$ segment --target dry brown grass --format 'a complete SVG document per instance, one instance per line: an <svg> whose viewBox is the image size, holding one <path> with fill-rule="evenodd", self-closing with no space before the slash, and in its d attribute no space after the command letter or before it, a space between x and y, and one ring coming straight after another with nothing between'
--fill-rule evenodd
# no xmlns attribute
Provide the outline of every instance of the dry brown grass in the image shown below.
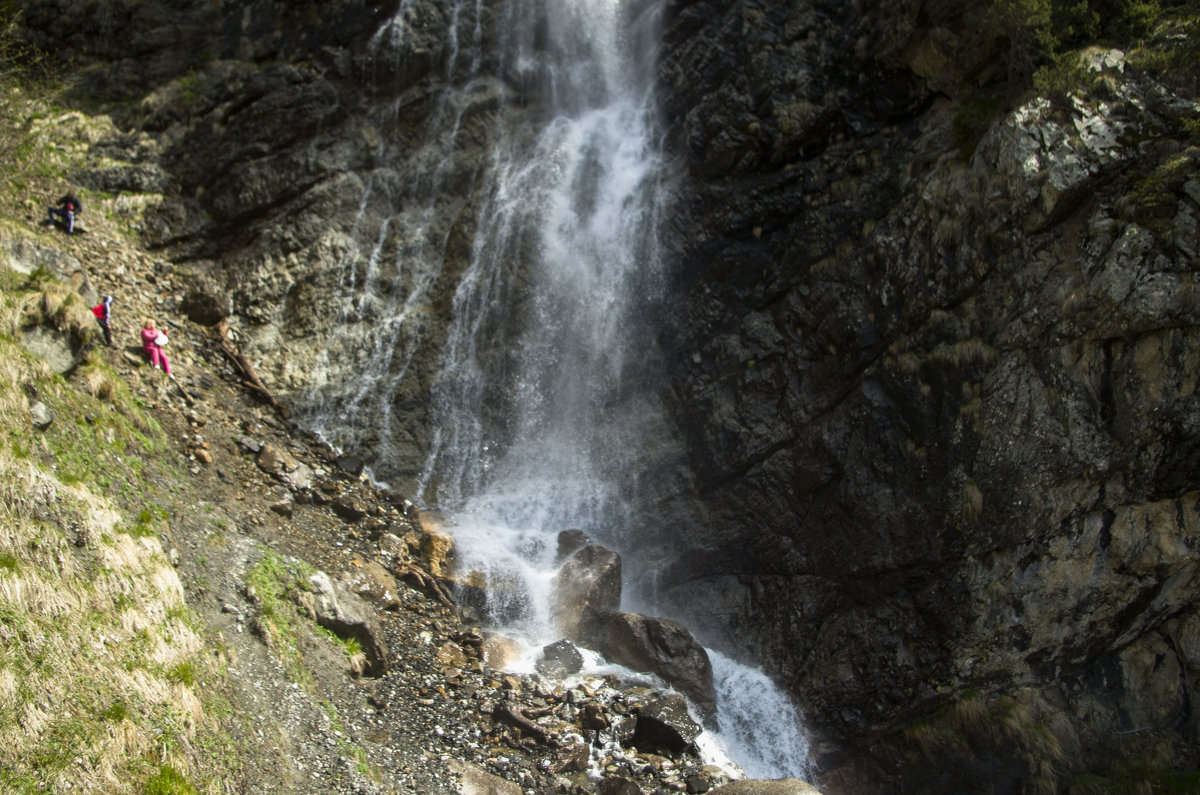
<svg viewBox="0 0 1200 795"><path fill-rule="evenodd" d="M61 482L62 472L37 461L49 450L73 443L33 432L29 423L30 385L44 401L68 400L69 387L52 375L44 361L22 352L11 340L0 343L0 417L6 430L0 438L0 792L64 791L130 792L165 764L190 775L195 766L190 742L205 718L194 677L206 671L203 640L193 628L182 585L155 535L125 532L131 524L111 501L98 495L84 482ZM0 292L0 328L16 332L27 322L56 325L82 335L95 333L94 319L83 303L52 284L36 291ZM86 393L111 398L116 390L111 373L94 364L84 379Z"/></svg>
<svg viewBox="0 0 1200 795"><path fill-rule="evenodd" d="M0 552L6 564L0 571L0 597L4 621L0 622L0 766L6 769L0 785L44 791L125 791L147 771L165 763L185 772L192 767L185 749L205 714L190 684L176 681L171 672L182 663L198 661L203 641L187 623L182 586L155 537L136 537L120 532L121 516L107 501L82 488L63 485L30 461L15 460L0 450ZM91 548L79 548L65 536L64 526L97 541Z"/></svg>

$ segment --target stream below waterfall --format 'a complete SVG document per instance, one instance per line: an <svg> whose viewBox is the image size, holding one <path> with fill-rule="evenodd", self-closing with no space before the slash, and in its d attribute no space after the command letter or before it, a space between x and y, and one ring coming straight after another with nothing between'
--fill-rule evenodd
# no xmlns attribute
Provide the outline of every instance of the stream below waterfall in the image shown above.
<svg viewBox="0 0 1200 795"><path fill-rule="evenodd" d="M560 638L551 602L558 533L575 528L622 556L625 602L653 615L652 563L639 560L636 507L640 483L654 477L655 447L667 438L654 387L652 331L663 296L660 232L671 194L670 164L663 151L655 78L663 2L642 0L508 0L483 6L482 0L447 0L448 32L442 55L446 92L425 128L423 146L448 163L472 95L498 82L517 88L500 94L496 124L504 125L506 104L521 105L520 123L496 128L475 188L469 261L457 281L452 319L432 395L435 434L414 499L438 510L455 542L458 568L485 578L492 601L487 614L504 618L496 630L524 644L531 654ZM760 671L710 649L717 695L717 728L705 732L698 743L709 759L732 762L753 778L804 777L810 772L804 728L784 694ZM410 187L392 223L409 230L411 260L424 259L408 295L382 324L381 345L399 345L394 333L431 289L446 244L432 232L441 186L436 167ZM383 351L389 368L366 374L336 411L345 414L391 411L391 396L412 353ZM416 2L402 0L399 10L374 38L375 58L390 58L416 25ZM368 289L378 252L343 279L351 288Z"/></svg>

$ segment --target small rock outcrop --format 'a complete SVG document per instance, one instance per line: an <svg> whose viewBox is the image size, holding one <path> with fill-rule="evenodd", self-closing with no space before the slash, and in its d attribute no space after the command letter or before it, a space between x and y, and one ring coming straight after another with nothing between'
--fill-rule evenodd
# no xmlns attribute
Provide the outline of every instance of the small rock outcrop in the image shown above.
<svg viewBox="0 0 1200 795"><path fill-rule="evenodd" d="M537 671L544 676L553 680L560 680L582 670L584 662L583 656L573 643L564 639L548 645L542 649L542 653L535 665Z"/></svg>
<svg viewBox="0 0 1200 795"><path fill-rule="evenodd" d="M371 608L362 599L331 579L325 572L316 572L309 579L313 601L312 605L317 623L344 639L354 639L359 643L366 658L365 675L375 677L380 676L387 671L388 648L378 619Z"/></svg>
<svg viewBox="0 0 1200 795"><path fill-rule="evenodd" d="M636 718L636 726L628 742L636 746L662 749L672 752L679 752L687 749L700 734L703 729L689 716L686 699L678 695L668 695L644 705L639 709Z"/></svg>

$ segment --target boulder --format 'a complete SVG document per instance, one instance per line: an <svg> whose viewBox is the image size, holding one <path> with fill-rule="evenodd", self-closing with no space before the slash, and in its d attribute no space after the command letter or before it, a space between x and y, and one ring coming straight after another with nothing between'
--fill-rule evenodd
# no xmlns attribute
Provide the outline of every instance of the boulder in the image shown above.
<svg viewBox="0 0 1200 795"><path fill-rule="evenodd" d="M565 750L559 752L556 762L551 767L551 772L558 774L574 772L582 772L587 770L590 762L590 746L584 743L577 743L570 746Z"/></svg>
<svg viewBox="0 0 1200 795"><path fill-rule="evenodd" d="M401 538L393 533L385 532L379 536L377 542L381 553L392 556L402 561L408 557L408 546Z"/></svg>
<svg viewBox="0 0 1200 795"><path fill-rule="evenodd" d="M634 669L657 674L689 698L705 718L715 714L716 702L711 663L706 652L683 626L671 620L633 613L619 612L612 614L604 624L598 649L608 660Z"/></svg>
<svg viewBox="0 0 1200 795"><path fill-rule="evenodd" d="M358 565L343 574L343 580L348 590L363 599L387 610L399 610L398 588L395 579L382 565L374 561L359 562Z"/></svg>
<svg viewBox="0 0 1200 795"><path fill-rule="evenodd" d="M31 353L45 360L50 369L56 373L63 374L70 372L77 365L78 347L71 334L58 329L37 325L21 331L20 341L22 346Z"/></svg>
<svg viewBox="0 0 1200 795"><path fill-rule="evenodd" d="M703 729L689 716L686 700L680 695L672 694L648 703L638 711L634 732L629 742L640 749L662 749L677 753L688 749Z"/></svg>
<svg viewBox="0 0 1200 795"><path fill-rule="evenodd" d="M580 711L578 718L578 724L582 729L597 730L602 730L608 728L611 723L605 714L603 708L600 704L593 702L587 702Z"/></svg>
<svg viewBox="0 0 1200 795"><path fill-rule="evenodd" d="M484 663L494 670L502 670L516 660L520 655L520 645L512 639L504 636L489 633L484 639L481 646L480 655Z"/></svg>
<svg viewBox="0 0 1200 795"><path fill-rule="evenodd" d="M600 795L641 795L642 791L640 787L633 781L627 778L616 776L610 776L602 779L596 786L596 792Z"/></svg>
<svg viewBox="0 0 1200 795"><path fill-rule="evenodd" d="M262 471L268 474L279 476L286 472L294 471L298 467L299 463L290 453L272 443L267 442L261 446L256 457L256 464Z"/></svg>
<svg viewBox="0 0 1200 795"><path fill-rule="evenodd" d="M302 491L312 488L313 474L311 468L298 460L286 450L270 442L259 444L256 454L256 463L260 470L275 477L283 483L292 491ZM244 448L253 452L256 441L247 437L240 437L239 442Z"/></svg>
<svg viewBox="0 0 1200 795"><path fill-rule="evenodd" d="M367 506L361 500L349 495L343 495L335 500L332 504L332 511L344 521L348 523L353 523L361 521L367 514L368 510Z"/></svg>
<svg viewBox="0 0 1200 795"><path fill-rule="evenodd" d="M541 656L535 665L537 672L550 679L560 680L572 674L578 673L582 669L584 661L582 655L576 646L568 640L564 639L543 647Z"/></svg>
<svg viewBox="0 0 1200 795"><path fill-rule="evenodd" d="M605 616L619 609L621 594L621 560L618 554L602 546L588 543L577 549L563 562L555 576L552 585L553 619L562 636L588 647L594 647Z"/></svg>
<svg viewBox="0 0 1200 795"><path fill-rule="evenodd" d="M436 653L436 657L440 663L447 668L462 669L468 664L469 660L468 656L460 645L452 641L448 641L437 649Z"/></svg>
<svg viewBox="0 0 1200 795"><path fill-rule="evenodd" d="M43 402L37 401L30 406L30 414L32 426L38 430L46 430L54 421L54 415L50 408Z"/></svg>
<svg viewBox="0 0 1200 795"><path fill-rule="evenodd" d="M382 629L371 608L359 597L349 591L342 585L334 583L326 573L318 571L309 578L314 616L318 624L344 639L354 639L359 643L366 658L364 673L369 676L379 676L386 672L388 652Z"/></svg>
<svg viewBox="0 0 1200 795"><path fill-rule="evenodd" d="M292 492L305 492L311 489L314 475L313 470L306 464L302 462L297 462L295 468L290 470L286 470L277 474L278 479L287 486Z"/></svg>

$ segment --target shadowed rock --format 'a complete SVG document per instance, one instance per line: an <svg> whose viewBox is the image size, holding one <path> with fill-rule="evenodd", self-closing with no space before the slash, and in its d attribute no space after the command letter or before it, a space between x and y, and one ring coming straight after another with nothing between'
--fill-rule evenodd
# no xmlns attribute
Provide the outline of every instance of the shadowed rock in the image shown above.
<svg viewBox="0 0 1200 795"><path fill-rule="evenodd" d="M395 578L382 565L375 561L366 561L348 571L343 577L348 590L366 601L371 602L386 610L399 610L398 588Z"/></svg>
<svg viewBox="0 0 1200 795"><path fill-rule="evenodd" d="M543 647L541 656L535 665L536 670L543 675L551 679L560 680L581 670L583 666L583 657L574 644L564 639Z"/></svg>
<svg viewBox="0 0 1200 795"><path fill-rule="evenodd" d="M690 699L706 718L716 713L716 703L711 663L705 651L682 625L670 620L633 613L618 612L611 615L604 625L599 649L608 660L637 670L655 673L671 684Z"/></svg>
<svg viewBox="0 0 1200 795"><path fill-rule="evenodd" d="M673 694L645 705L638 713L636 727L631 740L633 745L639 748L658 748L678 753L687 749L701 732L701 727L692 720L687 710L687 703L681 695Z"/></svg>

